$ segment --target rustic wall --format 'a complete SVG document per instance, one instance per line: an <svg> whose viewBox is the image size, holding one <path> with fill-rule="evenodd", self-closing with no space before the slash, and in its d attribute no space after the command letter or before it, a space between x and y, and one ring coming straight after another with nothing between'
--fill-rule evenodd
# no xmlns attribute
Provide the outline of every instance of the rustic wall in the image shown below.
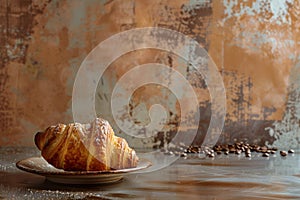
<svg viewBox="0 0 300 200"><path fill-rule="evenodd" d="M0 103L0 145L33 145L33 134L37 131L59 122L67 123L72 121L71 102L72 87L76 73L85 56L100 42L118 32L132 28L153 26L164 27L179 31L195 39L206 49L217 65L224 80L227 96L227 114L225 127L219 142L231 142L237 139L244 139L252 142L299 147L300 59L299 50L300 24L299 20L300 6L298 0L214 0L155 0L151 1L135 0L79 1L75 0L0 0ZM115 61L105 74L104 84L99 86L96 106L98 113L110 119L110 111L107 107L112 89L117 80L130 68L135 65L150 62L155 62L175 65L179 62L175 55L153 50L146 50L129 54ZM178 116L175 96L168 95L168 90L161 92L166 98L161 98L156 87L146 86L136 91L132 100L133 116L143 123L147 122L146 111L152 103L161 102L170 108L169 123L164 129L166 133L159 133L155 141L145 141L149 146L160 145L171 136ZM201 123L196 143L200 143L210 121L210 104L206 84L197 86L200 96ZM186 75L189 76L188 67L184 65L181 67L187 70Z"/></svg>

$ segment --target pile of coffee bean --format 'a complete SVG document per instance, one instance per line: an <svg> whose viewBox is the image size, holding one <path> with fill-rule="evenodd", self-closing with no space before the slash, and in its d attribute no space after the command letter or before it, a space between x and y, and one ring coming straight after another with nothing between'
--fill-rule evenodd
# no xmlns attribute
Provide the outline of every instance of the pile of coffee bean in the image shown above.
<svg viewBox="0 0 300 200"><path fill-rule="evenodd" d="M203 154L207 156L212 158L216 155L225 154L225 155L234 154L240 155L244 154L245 156L246 157L251 158L253 152L257 152L257 153L261 154L262 157L269 157L271 153L272 154L277 154L275 153L279 150L278 149L277 147L272 147L262 146L254 144L250 144L243 142L237 142L233 144L216 145L212 148L208 147L192 146L188 146L188 147L181 145L179 147L175 147L167 149L168 150L162 149L162 151L167 155L179 155L182 157L187 157L189 153L190 154ZM288 151L281 150L279 154L283 157L287 156L289 154L293 154L294 150L293 149L289 149Z"/></svg>
<svg viewBox="0 0 300 200"><path fill-rule="evenodd" d="M269 157L270 154L275 154L278 149L279 148L273 147L270 148L266 146L252 145L251 145L247 143L241 142L237 142L233 144L220 145L216 145L212 148L217 152L221 151L221 152L223 151L225 155L228 155L230 153L234 153L239 155L241 154L245 154L245 157L251 157L253 152L261 153L263 157Z"/></svg>

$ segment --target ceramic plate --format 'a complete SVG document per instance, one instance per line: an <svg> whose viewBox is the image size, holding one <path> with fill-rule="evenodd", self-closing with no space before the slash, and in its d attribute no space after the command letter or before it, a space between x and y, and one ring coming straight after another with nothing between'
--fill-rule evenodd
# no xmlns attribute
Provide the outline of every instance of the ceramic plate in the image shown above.
<svg viewBox="0 0 300 200"><path fill-rule="evenodd" d="M140 159L137 167L133 168L123 169L118 170L100 171L65 171L54 167L47 162L44 158L40 157L32 157L20 161L15 164L20 169L27 172L44 176L50 181L53 182L67 184L98 184L111 183L116 182L122 179L124 174L131 172L133 172L144 169L151 166L151 162L144 159Z"/></svg>

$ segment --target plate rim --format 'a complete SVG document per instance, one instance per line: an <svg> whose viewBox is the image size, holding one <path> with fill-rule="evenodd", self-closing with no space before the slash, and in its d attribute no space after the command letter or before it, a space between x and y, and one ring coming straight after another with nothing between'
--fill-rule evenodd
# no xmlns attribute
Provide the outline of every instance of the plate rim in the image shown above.
<svg viewBox="0 0 300 200"><path fill-rule="evenodd" d="M149 160L142 158L139 159L139 162L143 161L141 162L147 163L143 166L138 166L133 168L129 168L114 170L94 171L65 171L61 169L56 168L50 164L41 156L34 156L27 158L23 159L16 162L16 167L21 170L27 172L35 174L42 175L47 177L52 176L64 176L64 177L68 176L72 177L76 176L80 176L85 177L99 175L120 175L145 169L150 167L152 164ZM23 165L22 163L25 162L31 159L42 159L44 162L53 167L55 171L44 170L40 170Z"/></svg>

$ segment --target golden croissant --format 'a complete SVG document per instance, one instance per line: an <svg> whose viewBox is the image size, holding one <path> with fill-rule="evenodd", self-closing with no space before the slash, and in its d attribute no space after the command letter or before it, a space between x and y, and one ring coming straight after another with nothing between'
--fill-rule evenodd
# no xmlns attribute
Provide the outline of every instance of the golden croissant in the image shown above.
<svg viewBox="0 0 300 200"><path fill-rule="evenodd" d="M92 123L88 124L73 123L67 125L63 124L59 124L55 126L48 127L44 132L38 132L35 136L35 143L40 150L42 155L47 162L54 166L54 167L68 171L99 171L115 169L120 169L136 167L138 162L138 158L134 150L129 147L125 139L115 136L114 132L108 121L97 117Z"/></svg>

